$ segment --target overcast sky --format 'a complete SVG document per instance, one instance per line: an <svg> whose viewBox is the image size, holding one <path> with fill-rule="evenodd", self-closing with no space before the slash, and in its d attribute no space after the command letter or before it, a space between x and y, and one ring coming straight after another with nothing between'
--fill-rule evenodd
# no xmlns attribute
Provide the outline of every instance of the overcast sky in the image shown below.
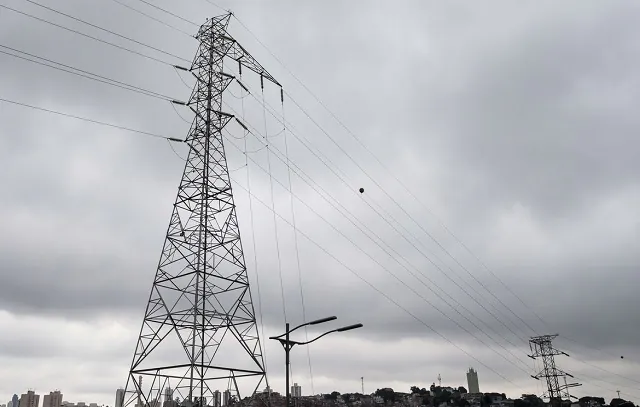
<svg viewBox="0 0 640 407"><path fill-rule="evenodd" d="M573 394L629 398L640 402L640 279L637 274L640 263L640 117L636 111L640 101L640 5L632 1L444 2L335 2L247 1L232 4L237 17L269 48L269 52L233 18L229 30L284 87L290 158L305 174L304 180L292 173L301 279L297 268L293 229L282 219L277 220L281 268L278 264L270 192L266 150L258 140L248 139L246 168L242 139L230 138L227 147L247 265L262 335L276 335L284 329L283 301L290 323L302 322L301 286L307 319L338 315L333 326L362 322L365 328L325 338L309 347L312 377L305 349L293 350L293 381L300 383L304 392L359 392L363 376L366 393L385 386L407 392L412 385L427 387L441 375L443 385L466 386L465 371L472 365L479 373L481 391L505 392L512 397L544 391L531 376L540 365L526 356L530 335L560 333L555 345L572 355L555 361L584 385ZM41 394L61 388L65 400L113 404L116 388L124 385L184 163L185 145L170 146L166 141L0 102L0 231L0 405L31 387ZM176 138L185 138L192 115L165 102L0 54L0 97ZM0 7L0 44L186 101L193 81L169 66L120 50ZM40 0L43 4L179 56L187 62L128 42L20 0L4 0L2 4L170 62L188 67L198 45L195 39L125 8L113 0ZM197 24L222 12L203 0L153 2ZM272 155L276 212L289 222L291 218L286 167ZM242 98L237 85L225 97L233 110L245 103L245 121L264 134L263 108L251 97ZM278 343L265 343L268 377L274 390L284 391L283 352ZM197 27L133 0L118 0L187 32L196 33ZM269 116L265 126L271 148L285 151L283 128ZM359 138L366 150L288 73L293 72ZM277 87L266 85L265 96L277 115L283 115ZM247 168L251 179L254 227L250 221ZM247 84L259 95L259 80L245 72ZM238 125L229 125L232 136L243 136Z"/></svg>

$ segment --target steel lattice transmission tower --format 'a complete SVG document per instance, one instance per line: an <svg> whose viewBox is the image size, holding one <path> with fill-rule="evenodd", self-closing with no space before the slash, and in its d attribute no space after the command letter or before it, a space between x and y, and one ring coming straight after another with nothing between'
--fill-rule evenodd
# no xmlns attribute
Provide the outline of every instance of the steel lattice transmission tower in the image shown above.
<svg viewBox="0 0 640 407"><path fill-rule="evenodd" d="M241 242L232 190L221 132L233 116L222 111L222 95L235 76L223 72L223 60L231 60L260 75L261 79L280 85L227 31L231 13L208 20L198 31L199 48L190 70L197 81L187 105L196 115L185 141L189 151L163 248L127 381L124 404L142 407L161 407L163 394L174 407L178 403L185 406L218 404L222 393L224 399L239 400L241 391L252 395L265 379L264 363Z"/></svg>
<svg viewBox="0 0 640 407"><path fill-rule="evenodd" d="M542 398L549 398L550 401L559 400L566 400L574 397L569 394L568 388L580 386L582 384L574 383L567 384L566 377L574 378L571 374L565 372L557 368L555 362L555 356L560 355L570 356L565 352L561 351L553 347L552 342L558 335L548 335L533 337L529 341L532 354L528 356L533 359L542 358L543 367L541 371L532 377L538 380L545 377L547 384L547 392L542 395ZM564 383L561 384L559 378L563 378Z"/></svg>

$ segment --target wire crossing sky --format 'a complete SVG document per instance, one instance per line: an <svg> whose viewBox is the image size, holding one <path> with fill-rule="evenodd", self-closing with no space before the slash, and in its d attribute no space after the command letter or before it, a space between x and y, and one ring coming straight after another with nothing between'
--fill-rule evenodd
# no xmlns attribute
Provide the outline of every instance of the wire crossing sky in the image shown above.
<svg viewBox="0 0 640 407"><path fill-rule="evenodd" d="M640 185L634 151L636 120L631 108L635 97L634 6L611 3L594 8L542 5L533 10L521 10L505 2L481 8L406 2L396 8L306 5L285 2L272 7L236 5L230 28L284 87L265 85L228 63L224 73L234 77L223 106L238 119L225 128L227 161L233 178L241 233L253 241L244 243L253 293L259 295L261 335L279 332L285 320L300 321L336 314L343 320L364 323L367 330L328 340L293 356L294 378L306 392L357 391L363 375L370 387L428 387L440 373L447 385L465 385L464 373L470 365L479 370L481 389L518 394L540 391L529 375L536 371L526 345L529 335L561 333L556 346L572 355L558 362L584 384L575 393L639 399L637 289ZM103 0L100 8L69 0L51 5L29 0L10 0L0 4L2 80L0 107L6 191L0 302L0 325L19 333L7 341L0 356L10 395L27 387L62 388L69 398L111 403L113 389L123 385L143 305L156 263L170 205L188 148L183 142L194 113L180 103L189 99L194 77L180 68L189 65L198 43L192 36L203 19L222 12L205 0L191 0L180 5L133 0ZM281 350L266 348L265 353L272 388L282 386ZM43 368L38 377L22 372L23 359L43 357ZM87 369L106 377L99 387L82 381ZM625 63L613 65L599 52L606 44ZM62 376L49 358L63 359L69 368ZM36 326L46 340L20 337ZM102 338L90 343L68 338L90 334ZM169 146L141 135L172 139Z"/></svg>

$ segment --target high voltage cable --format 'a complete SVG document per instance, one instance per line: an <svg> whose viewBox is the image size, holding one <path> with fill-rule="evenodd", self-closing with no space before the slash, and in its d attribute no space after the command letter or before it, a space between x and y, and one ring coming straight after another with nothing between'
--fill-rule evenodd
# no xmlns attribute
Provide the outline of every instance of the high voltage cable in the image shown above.
<svg viewBox="0 0 640 407"><path fill-rule="evenodd" d="M193 35L174 26L154 17L139 10L129 5L118 0L111 0L116 3L137 13L154 21L183 34L194 39L194 35Z"/></svg>
<svg viewBox="0 0 640 407"><path fill-rule="evenodd" d="M606 390L613 391L611 392L616 392L617 390L606 387L596 384L592 380L614 385L619 388L629 388L631 387L625 386L621 386L617 383L610 382L605 380L596 378L586 375L582 373L575 374L574 378L578 380L600 388ZM640 396L630 393L621 391L621 393L640 399ZM590 379L585 381L585 378ZM638 389L630 388L636 390Z"/></svg>
<svg viewBox="0 0 640 407"><path fill-rule="evenodd" d="M132 85L87 71L64 64L10 47L0 44L0 48L4 48L25 55L51 63L48 64L0 50L1 53L30 62L85 78L127 90L137 93L167 101L176 100L165 95L139 87ZM60 66L49 65L54 64L59 65Z"/></svg>
<svg viewBox="0 0 640 407"><path fill-rule="evenodd" d="M110 42L81 32L52 22L12 8L5 5L0 4L0 8L1 7L25 16L65 30L105 44L137 55L169 66L174 66L174 64L168 62L154 57Z"/></svg>
<svg viewBox="0 0 640 407"><path fill-rule="evenodd" d="M374 177L367 173L363 167L358 163L355 160L317 121L313 119L309 113L288 93L286 94L292 101L314 125L320 129L332 142L337 147L377 186L393 203L410 219L428 236L453 260L471 277L504 306L508 310L533 332L537 332L531 326L512 310L479 280L464 266L441 244L393 197L386 190Z"/></svg>
<svg viewBox="0 0 640 407"><path fill-rule="evenodd" d="M406 265L399 262L398 258L402 259L425 278L430 283L441 291L460 307L476 318L499 337L507 342L516 348L518 347L503 336L498 333L481 319L444 290L437 284L423 273L403 256L390 246L378 235L365 225L364 228L375 237L394 254L390 253L370 236L358 225L318 191L316 188L303 178L294 170L289 167L295 173L328 203L358 229L369 239L381 249L392 259L408 272L429 290L439 298L447 305L484 335L514 357L521 363L528 367L529 366L494 338L488 334L450 303L443 296L436 292L420 278L409 270ZM492 348L467 330L432 303L414 291L417 295L443 315L468 333L491 349ZM352 243L358 249L379 265L384 268L381 264L374 259L370 254L366 252L334 227L330 225L340 234ZM355 216L336 200L332 198L345 212L358 221L357 217ZM308 207L322 219L328 223L328 222L307 204L303 202L304 205ZM288 166L287 161L276 155L284 164ZM395 278L397 278L390 270L384 269ZM325 194L331 196L321 187L319 187ZM230 106L226 106L232 111L235 111ZM281 182L276 180L281 185L286 188ZM281 150L275 149L282 154ZM265 173L267 171L261 168ZM310 178L306 173L306 177Z"/></svg>
<svg viewBox="0 0 640 407"><path fill-rule="evenodd" d="M446 278L452 282L461 290L502 325L513 334L516 338L521 339L516 333L499 318L485 307L484 304L471 295L438 266L432 259L423 252L412 242L405 237L387 218L389 214L382 215L379 211L372 207L370 203L365 201L377 214L382 219L386 222L399 234L416 249L419 253L439 270ZM334 173L344 184L348 186L348 184L344 178L334 172ZM276 120L280 120L273 112L267 109ZM332 166L327 165L327 163L321 160L330 170L332 170ZM262 104L262 103L254 94L252 97ZM313 153L313 151L307 145L303 143L307 149ZM295 132L291 131L292 135L299 139ZM453 272L453 271L444 261L443 263ZM510 344L515 346L514 344L507 340ZM476 290L475 292L480 295ZM282 123L286 125L288 123ZM436 257L439 261L440 259Z"/></svg>
<svg viewBox="0 0 640 407"><path fill-rule="evenodd" d="M572 359L576 360L579 362L597 369L603 372L611 374L630 381L640 384L640 381L632 378L621 375L599 366L583 360L579 359L572 355Z"/></svg>
<svg viewBox="0 0 640 407"><path fill-rule="evenodd" d="M431 283L442 291L447 295L449 294L427 277L415 266L408 261L401 255L387 244L382 238L365 225L364 224L364 228L372 234L381 242L386 246L392 251L394 252L395 256L391 256L388 252L384 251L392 258L397 261L396 257L400 257L408 263L413 269L417 271ZM455 302L464 309L471 315L475 316L480 321L500 337L513 346L517 348L517 346L507 339L496 332L486 324L483 320L463 306L452 296L450 296L454 302ZM474 325L477 329L483 333L492 340L496 341L488 335L484 331L459 312L437 293L433 293L440 297L448 305L467 320ZM353 220L350 219L341 212L334 204L330 202L324 197L323 198L348 220L353 224ZM333 200L345 211L355 219L357 220L357 217L355 216L336 200L332 197ZM370 239L376 244L380 247L374 240L363 231L361 227L354 224L362 233ZM400 263L397 263L406 270L413 275L410 270L408 270L406 266ZM278 157L285 165L290 166L282 158ZM331 196L321 187L319 187L326 195ZM276 150L282 154L282 151L276 148ZM414 275L420 282L424 284L421 280ZM315 191L320 194L311 184ZM294 132L291 133L298 138ZM313 153L313 149L309 151ZM429 285L426 287L430 289ZM311 177L304 174L309 178ZM234 110L230 108L232 111ZM299 174L296 175L300 176ZM307 183L309 182L305 181Z"/></svg>
<svg viewBox="0 0 640 407"><path fill-rule="evenodd" d="M149 2L145 0L137 0L139 1L150 6L170 15L188 23L189 23L197 27L201 26L199 25L194 22L184 18L174 13L164 9Z"/></svg>
<svg viewBox="0 0 640 407"><path fill-rule="evenodd" d="M631 381L635 381L635 380L618 374L598 367L587 362L581 360L574 357L574 359L582 363L584 363L593 367L595 367L599 369L613 374ZM519 336L508 327L499 319L493 315L496 320L506 327L517 337ZM372 207L373 210L383 219L387 220L385 216L381 216L381 214L376 211L375 208ZM267 109L276 120L279 120L279 118L275 116L275 115L271 110ZM315 154L311 148L310 150L310 147L304 143L302 144L310 151ZM263 103L254 95L251 96L259 103ZM301 141L297 135L293 132L292 133L293 135ZM504 339L508 342L513 345L511 342L502 337L502 339ZM345 180L341 180L346 183L345 184L345 185L349 186L347 185ZM282 123L286 126L287 123ZM469 298L470 296L473 300L473 297L469 295ZM334 173L335 175L339 177L338 175ZM505 307L507 306L503 303L503 304ZM397 229L394 228L398 233ZM267 103L267 105L271 106ZM327 165L326 163L323 164ZM329 167L330 169L332 168L330 167ZM368 201L367 204L369 204ZM515 314L514 314L514 315L518 316ZM488 335L487 335L488 337L490 336ZM526 339L525 342L527 342ZM481 303L480 305L482 306ZM509 309L508 306L507 308ZM281 151L280 153L282 153ZM489 291L488 289L487 291ZM531 328L530 326L529 328ZM272 108L273 110L273 107ZM286 166L286 163L285 164ZM432 238L433 240L433 237ZM455 258L454 259L455 261ZM450 267L449 268L450 270ZM477 294L477 291L476 292ZM486 333L485 334L486 336Z"/></svg>
<svg viewBox="0 0 640 407"><path fill-rule="evenodd" d="M275 196L273 185L273 179L271 170L271 166L270 153L268 148L267 151L267 160L269 168L269 173L268 171L269 178L271 203L273 210L274 215L273 218L274 224L275 240L279 278L281 291L283 312L284 320L285 324L288 323L285 301L284 286L282 274L282 265L278 235L278 231L277 220L275 214ZM265 135L267 132L266 109L263 109L264 127ZM264 90L262 93L263 101L264 99Z"/></svg>
<svg viewBox="0 0 640 407"><path fill-rule="evenodd" d="M314 240L302 230L298 229L298 233L326 254L352 274L372 289L387 299L391 303L421 324L433 332L447 342L490 371L516 387L522 389L515 383L503 375L480 360L432 327L430 325L396 301L363 277L352 268L347 265L321 245ZM270 206L255 195L251 194L255 200L264 206L267 210L271 211ZM276 212L276 216L289 225L293 227L292 223L283 216ZM245 191L248 191L242 185L234 180L237 186Z"/></svg>
<svg viewBox="0 0 640 407"><path fill-rule="evenodd" d="M174 54L144 43L139 41L104 28L88 22L73 16L47 6L45 6L33 0L22 0L30 3L53 12L64 16L73 20L103 31L137 44L151 49L169 56L188 62L190 61Z"/></svg>
<svg viewBox="0 0 640 407"><path fill-rule="evenodd" d="M124 130L157 138L165 139L170 141L183 143L184 141L179 139L150 132L130 128L88 118L66 113L44 108L3 98L0 98L0 101L29 108L54 114L87 122Z"/></svg>
<svg viewBox="0 0 640 407"><path fill-rule="evenodd" d="M294 201L292 196L293 190L291 174L289 150L287 138L286 123L283 128L284 135L285 155L287 162L288 185L290 194L290 205L292 220L294 227L294 241L296 265L297 268L302 308L303 323L307 323L305 300L302 279L301 264L299 252L298 235L296 229L296 219L294 207ZM315 394L314 387L312 366L309 346L306 346L312 394ZM284 100L281 92L281 105L283 122L285 122ZM309 341L308 334L308 326L305 325L305 341Z"/></svg>
<svg viewBox="0 0 640 407"><path fill-rule="evenodd" d="M370 149L323 103L294 73L237 17L233 15L236 20L264 49L268 51L275 60L323 107L359 144L363 146L366 150L387 172L391 174L398 183L419 203L429 211L433 216L437 218L415 195L398 177L394 175ZM447 232L453 236L462 246L480 262L483 267L487 270L513 295L524 305L529 309L544 323L541 317L518 296L492 271L473 254L470 249L447 228L442 221L438 219ZM347 153L340 147L339 147L370 179L412 219L421 229L423 229L420 224L413 219L408 213L384 188L365 172L363 168ZM537 332L530 325L508 307L482 283L478 281L488 292L533 332ZM285 93L300 107L291 96L288 92Z"/></svg>
<svg viewBox="0 0 640 407"><path fill-rule="evenodd" d="M295 194L290 194L293 196L321 219L356 248L369 258L395 279L425 302L430 305L437 311L456 325L461 329L466 332L488 348L514 366L529 376L529 373L498 352L459 323L450 317L434 304L397 276L381 263L359 246L351 239L304 201ZM371 240L376 244L401 266L407 270L411 274L427 288L444 301L450 307L464 318L476 328L503 349L509 353L522 363L526 365L523 361L490 336L450 304L440 295L434 291L420 279L418 278L393 256L383 248L376 242ZM268 170L263 169L255 160L248 158L264 172L268 174ZM230 140L227 141L238 150L243 151ZM286 185L274 178L274 180L286 189ZM349 218L345 216L352 224L354 223Z"/></svg>
<svg viewBox="0 0 640 407"><path fill-rule="evenodd" d="M516 293L498 276L452 231L419 199L415 195L396 175L392 173L376 155L310 90L284 63L236 16L232 15L256 40L261 45L267 50L278 63L285 68L297 82L301 84L332 117L392 176L412 197L415 200L433 216L440 224L468 253L472 255L481 266L488 272L510 293L523 305L530 310L535 317L548 329L548 324L536 313L534 309L527 305L521 297ZM454 258L449 252L445 250L450 257L457 263L464 268L467 273L512 314L534 333L536 330L517 314L489 289ZM363 172L391 198L402 211L406 214L426 233L434 240L434 238L394 199L374 180L355 161L350 155L343 150L343 151ZM306 111L286 92L287 94L306 115ZM572 341L578 343L577 341L566 338ZM341 150L343 149L338 145Z"/></svg>
<svg viewBox="0 0 640 407"><path fill-rule="evenodd" d="M62 27L54 23L49 22L45 20L40 19L37 17L32 16L22 12L12 9L9 7L4 6L0 5L1 6L3 7L27 16L40 20L59 27L76 33L81 35L86 36L95 40L106 43L110 45L115 46L122 49L135 53L144 57L145 57L156 60L157 61L165 64L169 64L165 62L152 57L146 56L148 55L141 54L131 50L127 49L123 47L118 46L96 38L94 38L85 34L71 30L65 27ZM126 130L137 132L139 133L153 135L149 133L135 130L126 128L125 127L113 125L106 123L95 121L88 119L81 118L79 117L75 117L71 115L67 115L69 117L73 117L82 120L90 121L99 124L101 124L114 127L119 128ZM448 231L454 237L458 240L460 244L464 245L465 244L457 239L457 238L452 232ZM167 137L156 135L153 136L157 136L171 140L173 139ZM167 53L167 54L181 59L186 60L186 59L178 57L174 55ZM45 109L37 108L38 107L33 107L40 110L48 111L50 110ZM59 114L66 115L64 114L58 112L51 111L49 112ZM297 104L298 103L294 101L295 104L302 110L304 110ZM32 3L36 4L38 4L29 0L25 0ZM116 82L118 82L108 78L106 79L108 80ZM472 254L469 249L465 246L465 250L466 249ZM120 36L121 35L111 32L112 34ZM124 84L127 86L133 87L134 86L130 85ZM521 300L520 300L525 306L527 305ZM58 69L60 68L53 67L51 68ZM97 76L97 75L89 73L91 75ZM488 269L486 266L486 265L483 264L484 267ZM512 312L507 306L507 310L508 308L513 314L513 310ZM48 8L47 7L39 5L42 7ZM134 42L139 43L139 42L132 40ZM141 44L146 46L147 45L141 43L139 44ZM33 62L39 63L36 61L30 61ZM32 107L33 106L24 105L30 107ZM444 225L442 226L446 228L446 225ZM480 261L477 257L475 258L479 261ZM504 284L501 280L500 282L504 285ZM127 37L122 36L121 37L125 38ZM156 48L151 47L150 48L154 49ZM164 51L160 50L158 51L162 52ZM364 171L361 167L361 169L364 173ZM494 275L495 277L499 279L498 277ZM293 77L293 73L290 72L292 75ZM345 154L346 154L348 155L349 154L345 152ZM515 295L516 294L512 292L512 294L513 294ZM68 17L73 18L73 17L68 16ZM79 21L82 21L78 19L76 19ZM195 24L195 23L190 22L190 23ZM92 24L88 23L86 23L90 25ZM13 102L9 101L7 101L11 103ZM100 27L96 27L96 28L100 28L101 29ZM88 78L91 79L95 79L93 78ZM493 294L489 291L492 295L494 295ZM65 13L61 13L59 14L63 14ZM108 31L108 32L110 31L106 30L104 31ZM127 90L131 90L133 89L129 89ZM326 106L324 106L325 108L326 110ZM363 145L365 148L367 147ZM117 3L117 0L113 0L116 1ZM132 10L136 11L135 9ZM176 141L175 139L172 140ZM413 197L416 199L418 199L414 197L416 196ZM507 287L506 287L507 289L509 288ZM501 301L500 301L501 303L503 302ZM514 314L514 315L518 316L515 314ZM54 11L56 10L51 10ZM47 66L49 65L44 65ZM76 68L71 68L74 69ZM74 72L69 72L72 73ZM151 92L154 93L156 92ZM2 100L5 101L7 100Z"/></svg>
<svg viewBox="0 0 640 407"><path fill-rule="evenodd" d="M619 359L620 355L616 355L608 351L606 351L597 347L593 346L589 347L593 349L597 350L602 353ZM574 343L584 348L590 348L582 344L579 342L564 335L560 334L559 337L566 340ZM629 359L625 357L623 361L628 362L635 364L639 364L637 362L629 360Z"/></svg>
<svg viewBox="0 0 640 407"><path fill-rule="evenodd" d="M250 220L251 230L251 239L253 251L253 257L256 276L258 298L259 302L259 311L262 335L263 338L266 338L264 329L263 302L260 285L259 270L257 254L257 248L255 228L255 220L251 192L250 171L247 154L247 138L245 133L244 141L245 159L247 188L249 199ZM265 380L268 387L269 385L267 371L267 365L265 362ZM244 100L242 100L242 118L244 122L245 114ZM267 347L265 342L264 347L264 357L267 358ZM176 68L176 73L180 76L177 70ZM268 396L270 399L270 394Z"/></svg>

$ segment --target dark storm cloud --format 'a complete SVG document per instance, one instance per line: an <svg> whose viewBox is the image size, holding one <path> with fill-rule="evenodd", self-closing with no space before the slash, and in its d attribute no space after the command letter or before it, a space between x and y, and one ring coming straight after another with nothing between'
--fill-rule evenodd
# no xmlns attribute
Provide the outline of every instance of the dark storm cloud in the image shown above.
<svg viewBox="0 0 640 407"><path fill-rule="evenodd" d="M612 3L590 7L546 5L521 11L506 3L471 8L455 3L426 5L418 2L383 8L357 5L239 5L236 13L310 87L411 187L529 305L525 308L470 256L418 205L375 162L318 107L252 37L236 26L233 32L302 105L371 173L372 181L286 100L285 110L297 133L330 157L333 170L349 175L346 187L295 140L290 145L292 160L383 239L388 255L294 176L294 191L349 238L345 239L296 201L298 227L377 287L468 352L529 389L533 386L522 372L496 355L507 353L457 312L464 315L503 346L525 359L523 341L532 332L471 278L392 203L374 183L380 183L494 294L540 333L558 330L589 345L634 355L639 333L637 283L638 233L627 225L638 221L635 120L635 8ZM182 164L165 143L3 105L0 159L7 169L0 177L3 186L0 291L0 307L12 313L90 321L97 313L128 322L122 341L133 345L159 254ZM366 329L350 335L367 339L366 345L336 339L311 350L317 376L334 378L320 390L325 392L339 380L357 387L357 377L370 375L380 387L391 380L428 385L441 373L463 385L463 369L477 361L440 340L437 335L371 289L303 237L299 240L307 319L337 314L341 323L364 322ZM164 103L2 56L1 96L181 138L189 127ZM2 12L2 43L185 100L190 93L171 69ZM106 1L99 8L76 0L56 7L190 59L197 43ZM267 336L277 332L284 321L271 213L254 202L262 312ZM279 220L284 297L290 321L303 320L291 229ZM234 188L251 280L256 281L246 192ZM365 203L378 203L421 241L408 243ZM269 204L269 178L251 163L252 191ZM495 349L488 349L412 292L411 288ZM268 343L268 362L277 383L282 350ZM246 98L247 121L262 130L260 106ZM187 3L181 13L198 22L213 12ZM276 184L278 212L290 219L288 198ZM31 356L37 344L13 341L6 348ZM75 391L90 394L110 392L79 380ZM15 6L66 24L64 20L14 0ZM498 391L504 386L499 376L486 371L485 381ZM243 165L242 155L229 149L231 169ZM274 159L274 176L286 184L284 167ZM126 363L112 374L115 387L126 373ZM305 352L295 355L297 372L305 370ZM231 174L242 186L246 183L242 169ZM410 290L381 269L381 264L409 286ZM273 138L273 146L284 150L283 138ZM267 95L278 108L277 94L270 89ZM123 345L122 360L129 358L131 347ZM443 269L438 271L414 245ZM585 352L579 358L593 361L597 356ZM543 326L530 310L542 316L549 326ZM265 155L255 155L259 164L266 167ZM353 248L350 239L376 260ZM280 126L269 118L270 134ZM51 343L50 352L67 354ZM364 197L353 192L364 185Z"/></svg>

